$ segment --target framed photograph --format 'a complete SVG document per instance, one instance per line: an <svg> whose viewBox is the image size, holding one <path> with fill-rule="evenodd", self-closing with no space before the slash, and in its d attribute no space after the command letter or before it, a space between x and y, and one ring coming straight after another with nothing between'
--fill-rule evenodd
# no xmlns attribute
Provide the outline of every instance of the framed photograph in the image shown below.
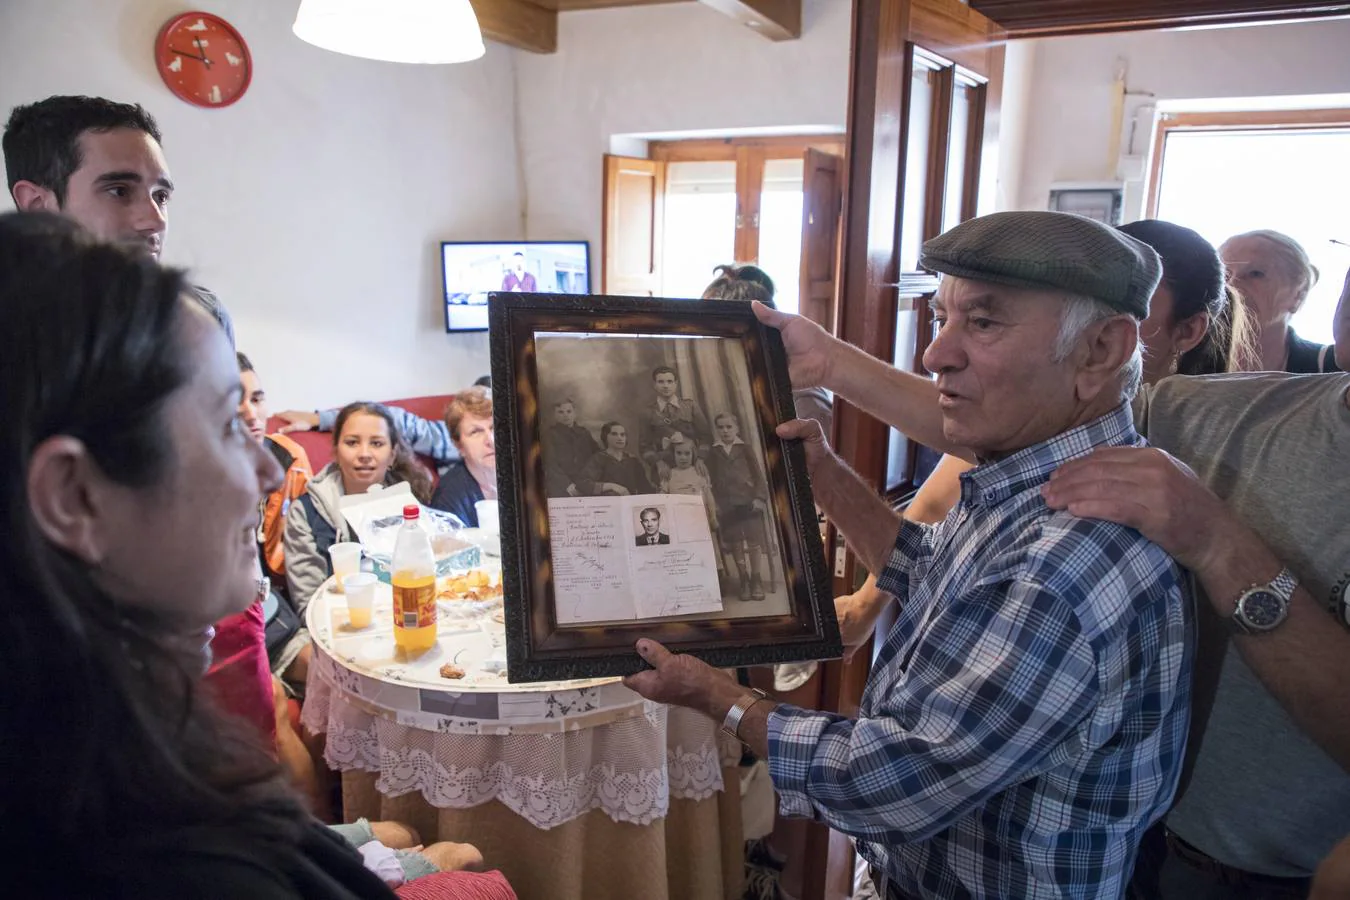
<svg viewBox="0 0 1350 900"><path fill-rule="evenodd" d="M778 332L760 324L747 303L615 297L493 293L489 302L490 333L509 680L523 682L623 675L645 668L633 645L645 636L723 667L839 657L842 651L822 542L801 445L777 438L775 427L794 416L785 355Z"/></svg>

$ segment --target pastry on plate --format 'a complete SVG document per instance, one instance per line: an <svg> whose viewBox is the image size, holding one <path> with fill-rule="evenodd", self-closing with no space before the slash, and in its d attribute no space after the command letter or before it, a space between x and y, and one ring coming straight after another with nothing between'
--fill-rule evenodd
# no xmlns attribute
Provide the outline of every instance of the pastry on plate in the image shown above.
<svg viewBox="0 0 1350 900"><path fill-rule="evenodd" d="M481 570L473 570L463 574L437 578L437 599L449 602L481 602L502 598L502 586L488 572Z"/></svg>

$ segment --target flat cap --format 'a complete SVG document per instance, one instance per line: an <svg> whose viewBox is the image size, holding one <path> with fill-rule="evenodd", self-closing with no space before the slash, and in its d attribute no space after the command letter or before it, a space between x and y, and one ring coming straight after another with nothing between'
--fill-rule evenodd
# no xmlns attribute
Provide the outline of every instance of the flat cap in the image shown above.
<svg viewBox="0 0 1350 900"><path fill-rule="evenodd" d="M1095 299L1142 320L1148 316L1149 301L1163 273L1160 258L1151 247L1093 219L1065 213L1041 211L1015 211L992 214L969 220L924 244L919 264L930 271L1021 288L1062 291Z"/></svg>

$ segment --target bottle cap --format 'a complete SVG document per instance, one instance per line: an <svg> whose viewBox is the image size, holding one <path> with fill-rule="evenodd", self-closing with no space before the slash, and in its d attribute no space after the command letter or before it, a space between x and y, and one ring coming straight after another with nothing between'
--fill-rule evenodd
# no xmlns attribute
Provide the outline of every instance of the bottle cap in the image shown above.
<svg viewBox="0 0 1350 900"><path fill-rule="evenodd" d="M407 504L403 510L403 517L405 521L417 519L420 517L420 506L416 504Z"/></svg>

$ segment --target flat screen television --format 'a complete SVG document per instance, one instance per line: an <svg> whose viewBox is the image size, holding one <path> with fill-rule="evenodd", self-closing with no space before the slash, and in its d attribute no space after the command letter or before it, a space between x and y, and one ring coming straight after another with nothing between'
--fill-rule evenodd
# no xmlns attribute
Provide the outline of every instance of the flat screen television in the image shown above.
<svg viewBox="0 0 1350 900"><path fill-rule="evenodd" d="M494 291L585 294L590 292L589 263L589 243L585 241L554 242L540 241L515 241L511 242L441 242L446 328L448 332L487 330L488 326L487 294Z"/></svg>

